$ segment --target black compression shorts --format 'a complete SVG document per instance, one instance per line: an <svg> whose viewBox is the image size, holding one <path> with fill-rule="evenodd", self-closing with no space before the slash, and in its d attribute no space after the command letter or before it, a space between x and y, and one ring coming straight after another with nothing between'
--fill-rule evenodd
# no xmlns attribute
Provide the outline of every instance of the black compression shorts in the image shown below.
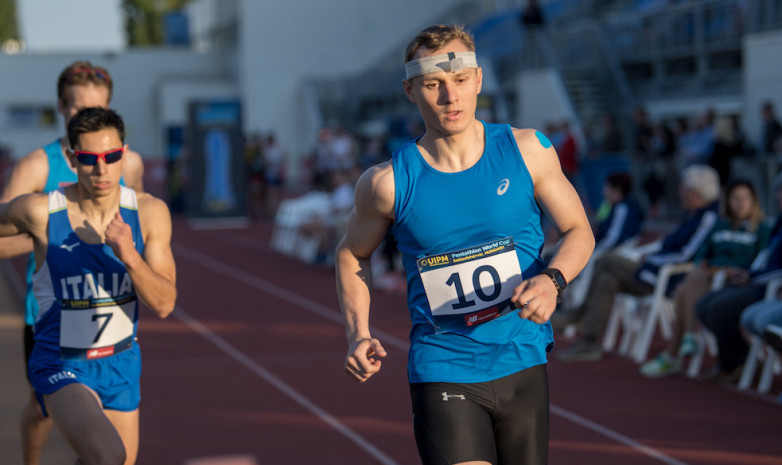
<svg viewBox="0 0 782 465"><path fill-rule="evenodd" d="M423 465L448 465L471 461L485 461L495 465L546 465L548 455L549 423L549 401L546 365L542 364L493 381L469 384L457 383L414 383L410 384L415 438Z"/></svg>

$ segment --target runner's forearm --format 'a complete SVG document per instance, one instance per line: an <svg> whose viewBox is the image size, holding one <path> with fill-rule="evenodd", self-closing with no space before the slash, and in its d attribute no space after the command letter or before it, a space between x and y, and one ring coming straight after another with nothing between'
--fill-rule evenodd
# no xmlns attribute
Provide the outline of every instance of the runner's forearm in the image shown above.
<svg viewBox="0 0 782 465"><path fill-rule="evenodd" d="M132 260L125 264L138 297L154 312L161 318L165 318L173 311L177 295L176 284L164 276L156 272L145 262L143 258L139 255L137 260Z"/></svg>
<svg viewBox="0 0 782 465"><path fill-rule="evenodd" d="M591 256L594 248L595 241L591 230L584 227L576 227L563 234L556 252L550 261L549 266L560 270L566 278L568 282L572 281L583 269Z"/></svg>
<svg viewBox="0 0 782 465"><path fill-rule="evenodd" d="M362 339L370 337L369 324L370 291L372 284L370 259L359 259L346 248L338 247L336 255L337 290L343 316L345 322L346 336L349 343Z"/></svg>

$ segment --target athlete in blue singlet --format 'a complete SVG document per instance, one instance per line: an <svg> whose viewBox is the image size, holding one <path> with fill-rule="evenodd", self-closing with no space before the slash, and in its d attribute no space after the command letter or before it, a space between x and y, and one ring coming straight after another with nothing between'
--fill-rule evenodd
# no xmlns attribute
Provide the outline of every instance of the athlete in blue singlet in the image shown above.
<svg viewBox="0 0 782 465"><path fill-rule="evenodd" d="M355 208L336 255L338 293L345 321L349 348L344 367L347 374L362 383L379 371L386 353L379 340L372 337L369 325L371 277L370 257L390 227L402 252L408 285L407 301L412 321L408 367L416 442L423 464L546 464L548 449L548 390L545 362L554 342L549 320L555 308L557 296L585 265L594 247L594 237L578 196L562 171L555 151L544 134L476 120L475 112L482 82L472 37L458 26L433 26L420 32L407 48L404 86L406 97L417 105L427 129L424 135L397 150L390 161L369 169L357 183ZM557 250L547 265L540 256L544 238L540 222L544 213L561 234Z"/></svg>
<svg viewBox="0 0 782 465"><path fill-rule="evenodd" d="M49 193L57 189L77 182L77 176L65 154L61 141L58 139L42 148L45 154L48 167L48 175L45 186L40 192ZM26 337L28 339L26 343L27 349L25 355L28 360L34 343L32 336L32 327L35 323L38 314L39 308L33 292L33 275L35 268L34 254L30 253L28 262L26 279L27 289L25 297L25 325L29 327ZM124 179L120 179L121 185L125 185Z"/></svg>
<svg viewBox="0 0 782 465"><path fill-rule="evenodd" d="M168 209L161 200L119 185L127 147L124 143L124 123L115 112L102 108L87 108L79 111L68 123L68 136L71 155L77 163L77 182L46 194L23 195L6 204L0 204L0 236L27 234L33 239L36 269L33 279L34 295L40 311L34 325L36 342L28 366L28 375L43 413L52 417L83 463L133 464L137 455L140 355L135 339L138 297L161 318L173 311L176 295L174 262L170 247L171 225Z"/></svg>
<svg viewBox="0 0 782 465"><path fill-rule="evenodd" d="M0 198L0 202L8 202L20 195L32 193L48 193L62 186L77 182L75 163L66 155L67 138L63 137L22 157L15 165ZM66 126L77 110L87 107L109 107L114 82L106 69L84 61L76 61L67 66L60 74L57 85L57 106ZM24 465L37 465L51 427L51 422L43 416L32 393L23 412L22 421L23 455ZM32 293L32 276L35 264L31 253L28 263L27 278L27 291L25 302L24 352L26 362L34 346L33 330L38 308ZM124 155L123 178L128 186L138 191L142 191L143 164L139 155L131 150ZM0 238L0 258L8 258L31 252L33 245L28 235L21 235L16 237Z"/></svg>

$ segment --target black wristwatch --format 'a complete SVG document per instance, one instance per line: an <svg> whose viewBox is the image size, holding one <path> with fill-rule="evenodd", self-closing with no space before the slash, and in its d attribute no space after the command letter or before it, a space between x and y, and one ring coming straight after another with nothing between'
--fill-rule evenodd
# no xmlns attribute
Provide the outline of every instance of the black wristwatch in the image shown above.
<svg viewBox="0 0 782 465"><path fill-rule="evenodd" d="M568 283L562 274L558 269L554 268L548 268L541 271L541 274L545 274L551 278L556 288L559 296L559 294L566 288Z"/></svg>

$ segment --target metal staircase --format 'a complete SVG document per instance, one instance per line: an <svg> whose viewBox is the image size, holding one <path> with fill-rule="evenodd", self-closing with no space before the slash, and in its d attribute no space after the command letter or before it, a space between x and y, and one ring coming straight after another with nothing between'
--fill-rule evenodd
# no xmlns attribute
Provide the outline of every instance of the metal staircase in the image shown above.
<svg viewBox="0 0 782 465"><path fill-rule="evenodd" d="M615 109L607 94L603 82L595 71L590 70L578 72L563 70L562 75L563 81L570 97L573 105L582 122L597 121L601 116L614 113Z"/></svg>

